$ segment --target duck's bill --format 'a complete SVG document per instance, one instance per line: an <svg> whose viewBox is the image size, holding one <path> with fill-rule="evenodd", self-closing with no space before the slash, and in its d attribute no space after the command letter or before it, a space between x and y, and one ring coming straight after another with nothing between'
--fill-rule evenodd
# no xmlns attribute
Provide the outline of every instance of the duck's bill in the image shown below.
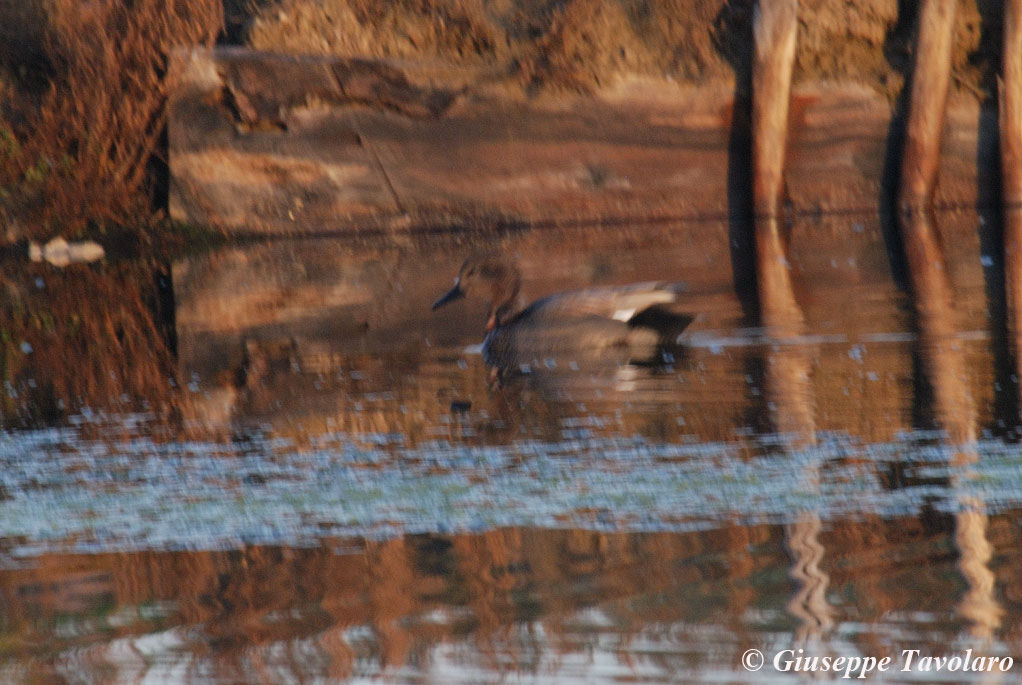
<svg viewBox="0 0 1022 685"><path fill-rule="evenodd" d="M432 309L434 311L441 307L464 297L465 293L460 289L460 285L456 283L453 288L432 304Z"/></svg>

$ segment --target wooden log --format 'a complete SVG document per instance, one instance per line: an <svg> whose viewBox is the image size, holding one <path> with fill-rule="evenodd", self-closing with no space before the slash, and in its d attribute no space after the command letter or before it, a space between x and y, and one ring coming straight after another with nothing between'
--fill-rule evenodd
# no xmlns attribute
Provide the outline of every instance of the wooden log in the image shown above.
<svg viewBox="0 0 1022 685"><path fill-rule="evenodd" d="M447 109L436 108L450 99L451 91L425 89L415 83L444 82L409 72L407 89L399 73L366 67L354 73L350 61L324 57L297 58L235 49L177 51L168 66L175 87L168 109L171 214L177 220L219 227L236 233L307 234L432 230L453 224L490 230L507 227L626 223L719 219L728 214L729 131L733 121L733 93L711 82L698 88L665 83L592 95L559 95L525 100L484 88L454 97ZM776 88L784 97L769 97L767 84L778 82L764 77L758 85L756 108L775 101L780 107L774 121L793 120L783 143L780 136L757 135L758 161L776 159L773 175L760 175L761 197L777 208L783 171L784 207L796 213L876 212L892 109L885 98L856 86L817 85L791 92L789 115L787 87ZM941 152L941 182L934 200L944 207L1000 202L986 185L977 183L977 168L996 161L976 140L991 134L997 119L979 115L980 103L959 100L948 113L948 136Z"/></svg>

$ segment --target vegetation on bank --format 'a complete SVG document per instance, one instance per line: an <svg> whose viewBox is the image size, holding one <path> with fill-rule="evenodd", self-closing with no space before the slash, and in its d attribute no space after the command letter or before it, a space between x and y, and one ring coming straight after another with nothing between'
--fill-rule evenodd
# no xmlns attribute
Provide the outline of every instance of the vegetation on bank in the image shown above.
<svg viewBox="0 0 1022 685"><path fill-rule="evenodd" d="M222 27L223 11L220 0L96 0L24 0L0 5L0 220L5 240L79 234L91 226L140 224L151 219L166 172L160 153L165 129L165 101L172 86L166 78L166 55L176 45L211 44Z"/></svg>

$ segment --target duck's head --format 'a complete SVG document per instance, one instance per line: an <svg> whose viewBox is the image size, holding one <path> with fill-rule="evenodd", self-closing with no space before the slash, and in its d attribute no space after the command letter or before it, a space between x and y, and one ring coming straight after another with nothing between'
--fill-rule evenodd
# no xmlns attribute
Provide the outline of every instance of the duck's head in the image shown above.
<svg viewBox="0 0 1022 685"><path fill-rule="evenodd" d="M491 303L487 331L502 324L515 313L521 282L520 273L514 261L503 255L492 252L473 254L463 264L452 288L432 305L433 310L469 295L480 295L490 298Z"/></svg>

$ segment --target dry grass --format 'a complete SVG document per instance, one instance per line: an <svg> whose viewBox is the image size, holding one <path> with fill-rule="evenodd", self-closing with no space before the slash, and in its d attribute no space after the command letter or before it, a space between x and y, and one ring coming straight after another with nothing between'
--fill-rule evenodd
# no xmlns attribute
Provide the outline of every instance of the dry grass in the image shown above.
<svg viewBox="0 0 1022 685"><path fill-rule="evenodd" d="M175 46L211 42L220 29L223 14L220 0L31 0L0 5L0 23L4 34L19 32L21 47L0 55L18 83L7 88L6 106L0 114L0 216L10 238L25 235L44 236L81 230L88 222L130 224L149 214L151 196L143 191L165 127L165 104L170 85L164 78L167 53Z"/></svg>

